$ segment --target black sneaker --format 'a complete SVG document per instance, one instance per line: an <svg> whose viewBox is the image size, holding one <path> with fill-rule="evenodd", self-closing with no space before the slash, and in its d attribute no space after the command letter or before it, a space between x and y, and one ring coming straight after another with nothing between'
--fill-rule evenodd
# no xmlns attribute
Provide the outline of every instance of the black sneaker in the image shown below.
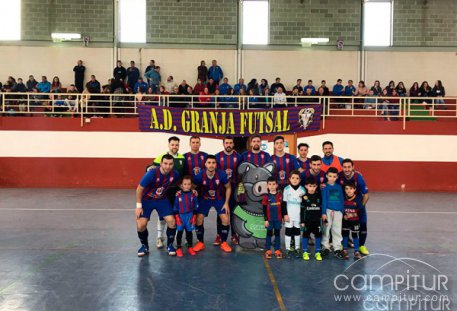
<svg viewBox="0 0 457 311"><path fill-rule="evenodd" d="M293 255L294 251L292 250L286 250L285 257L286 258L290 259L291 257L292 259Z"/></svg>
<svg viewBox="0 0 457 311"><path fill-rule="evenodd" d="M298 259L302 258L302 255L299 250L295 250L294 254L295 252L295 258L299 258Z"/></svg>
<svg viewBox="0 0 457 311"><path fill-rule="evenodd" d="M343 251L339 250L338 250L334 252L334 256L338 258L339 259L340 259L344 260L345 258Z"/></svg>
<svg viewBox="0 0 457 311"><path fill-rule="evenodd" d="M321 251L321 255L325 257L326 257L330 254L330 250L326 248L323 248Z"/></svg>

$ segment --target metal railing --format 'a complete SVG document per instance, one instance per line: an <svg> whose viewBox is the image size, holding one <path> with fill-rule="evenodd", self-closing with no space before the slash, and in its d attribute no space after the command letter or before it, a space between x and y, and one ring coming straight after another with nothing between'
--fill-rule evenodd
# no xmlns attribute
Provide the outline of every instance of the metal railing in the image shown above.
<svg viewBox="0 0 457 311"><path fill-rule="evenodd" d="M318 104L322 106L322 125L325 129L325 121L330 118L342 118L355 117L378 118L382 120L402 121L405 130L407 121L412 119L417 120L435 118L450 118L457 119L457 97L438 98L434 97L361 97L339 96L286 96L281 101L272 96L201 95L190 95L120 94L58 93L15 93L8 92L0 94L2 116L32 116L36 115L52 117L78 117L82 119L86 117L137 117L137 107L144 106L157 106L202 109L273 109L277 107L294 107L309 104Z"/></svg>

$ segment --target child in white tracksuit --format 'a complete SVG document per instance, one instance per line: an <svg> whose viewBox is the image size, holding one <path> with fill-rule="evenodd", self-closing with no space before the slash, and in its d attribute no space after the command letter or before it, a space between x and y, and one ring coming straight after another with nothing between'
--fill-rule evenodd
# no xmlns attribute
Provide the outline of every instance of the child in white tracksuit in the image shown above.
<svg viewBox="0 0 457 311"><path fill-rule="evenodd" d="M322 240L323 250L323 254L328 254L330 250L330 245L329 241L331 232L334 251L335 251L335 256L342 258L341 246L342 240L342 224L344 205L344 194L341 185L335 182L338 176L338 172L336 168L330 167L327 172L327 179L328 181L326 185L322 190L322 219L324 223L326 223Z"/></svg>
<svg viewBox="0 0 457 311"><path fill-rule="evenodd" d="M290 184L284 189L283 194L283 202L287 211L287 216L284 216L285 224L285 239L286 255L288 258L292 258L294 254L296 258L300 258L302 256L299 254L300 244L300 221L301 203L306 192L304 188L300 184L300 173L297 171L291 171L289 179ZM291 239L293 235L295 239L295 249L293 253L290 250Z"/></svg>

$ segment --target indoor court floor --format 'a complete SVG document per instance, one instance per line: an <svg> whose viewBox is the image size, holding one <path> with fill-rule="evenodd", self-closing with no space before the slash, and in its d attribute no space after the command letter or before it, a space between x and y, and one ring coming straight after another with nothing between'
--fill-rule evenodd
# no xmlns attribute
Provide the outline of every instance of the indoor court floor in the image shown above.
<svg viewBox="0 0 457 311"><path fill-rule="evenodd" d="M263 260L263 252L238 249L230 254L225 254L211 244L215 234L215 216L213 212L206 222L205 238L207 243L206 250L194 257L172 258L164 251L153 248L149 256L139 259L136 254L139 242L136 234L134 216L134 190L60 189L0 189L0 310L214 310L381 310L370 297L411 292L433 293L449 299L440 310L457 310L457 304L457 242L457 193L372 193L368 206L368 247L372 255L354 263L353 259L345 261L331 256L320 263L313 260L306 262L301 259ZM437 274L448 281L439 286L411 289L411 277L407 283L394 279L398 286L394 288L387 283L360 290L361 277L354 281L355 287L344 281L358 275L408 275L419 274L429 281ZM149 226L151 246L155 244L156 214ZM336 301L354 294L363 294L362 300L356 302ZM417 306L403 304L400 309L388 308L383 310L426 310Z"/></svg>

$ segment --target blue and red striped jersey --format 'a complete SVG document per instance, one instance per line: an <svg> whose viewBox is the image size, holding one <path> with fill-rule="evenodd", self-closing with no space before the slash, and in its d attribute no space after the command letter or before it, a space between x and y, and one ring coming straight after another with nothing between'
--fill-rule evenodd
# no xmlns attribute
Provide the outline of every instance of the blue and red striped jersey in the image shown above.
<svg viewBox="0 0 457 311"><path fill-rule="evenodd" d="M261 151L258 153L254 153L251 151L247 151L242 154L243 159L243 162L248 162L253 164L257 166L263 166L267 163L272 162L271 160L271 156L267 152Z"/></svg>
<svg viewBox="0 0 457 311"><path fill-rule="evenodd" d="M282 157L276 156L278 155L273 155L271 158L274 163L275 163L276 169L276 178L278 182L278 184L282 186L288 184L288 180L290 176L290 172L294 170L298 170L299 169L299 165L295 156L287 153L285 153Z"/></svg>
<svg viewBox="0 0 457 311"><path fill-rule="evenodd" d="M310 168L310 158L306 158L306 159L307 160L303 161L298 157L297 156L297 161L301 168L305 170L309 170Z"/></svg>
<svg viewBox="0 0 457 311"><path fill-rule="evenodd" d="M228 155L223 151L221 151L214 156L216 156L217 168L225 172L228 178L233 185L237 184L237 169L239 165L242 161L242 156L234 150L232 154Z"/></svg>
<svg viewBox="0 0 457 311"><path fill-rule="evenodd" d="M179 174L176 170L172 170L169 174L165 175L162 174L159 167L152 169L146 173L143 177L140 182L140 186L144 187L142 199L145 200L154 200L166 198L166 192L169 187L174 184L177 184L180 178Z"/></svg>
<svg viewBox="0 0 457 311"><path fill-rule="evenodd" d="M321 170L317 176L313 175L310 170L306 170L301 173L301 185L303 185L304 187L306 179L310 177L314 178L318 187L318 192L321 184L325 184L327 181L326 174L325 172Z"/></svg>
<svg viewBox="0 0 457 311"><path fill-rule="evenodd" d="M356 194L353 198L349 198L345 197L344 204L344 214L346 217L348 221L359 221L360 217L361 209L363 209L362 197Z"/></svg>
<svg viewBox="0 0 457 311"><path fill-rule="evenodd" d="M201 170L205 169L205 162L207 155L207 153L203 152L199 152L196 154L190 152L183 154L185 161L184 170L185 174L189 175L193 177L194 177L199 174Z"/></svg>
<svg viewBox="0 0 457 311"><path fill-rule="evenodd" d="M353 176L349 179L347 179L343 172L339 172L338 180L342 187L344 192L344 187L347 183L352 182L356 187L356 193L362 195L366 194L369 192L364 179L361 173L355 170Z"/></svg>
<svg viewBox="0 0 457 311"><path fill-rule="evenodd" d="M262 204L264 207L264 216L265 220L272 221L281 221L283 217L281 209L282 199L282 194L279 192L275 193L277 194L273 194L269 193L264 195L262 200Z"/></svg>
<svg viewBox="0 0 457 311"><path fill-rule="evenodd" d="M198 200L196 195L191 191L186 192L182 191L175 199L173 210L176 213L183 214L193 212L198 210Z"/></svg>
<svg viewBox="0 0 457 311"><path fill-rule="evenodd" d="M229 182L226 173L219 169L215 169L215 175L210 179L207 175L207 171L205 170L201 171L194 179L194 183L198 185L200 190L199 191L200 197L206 200L225 200L225 185Z"/></svg>

